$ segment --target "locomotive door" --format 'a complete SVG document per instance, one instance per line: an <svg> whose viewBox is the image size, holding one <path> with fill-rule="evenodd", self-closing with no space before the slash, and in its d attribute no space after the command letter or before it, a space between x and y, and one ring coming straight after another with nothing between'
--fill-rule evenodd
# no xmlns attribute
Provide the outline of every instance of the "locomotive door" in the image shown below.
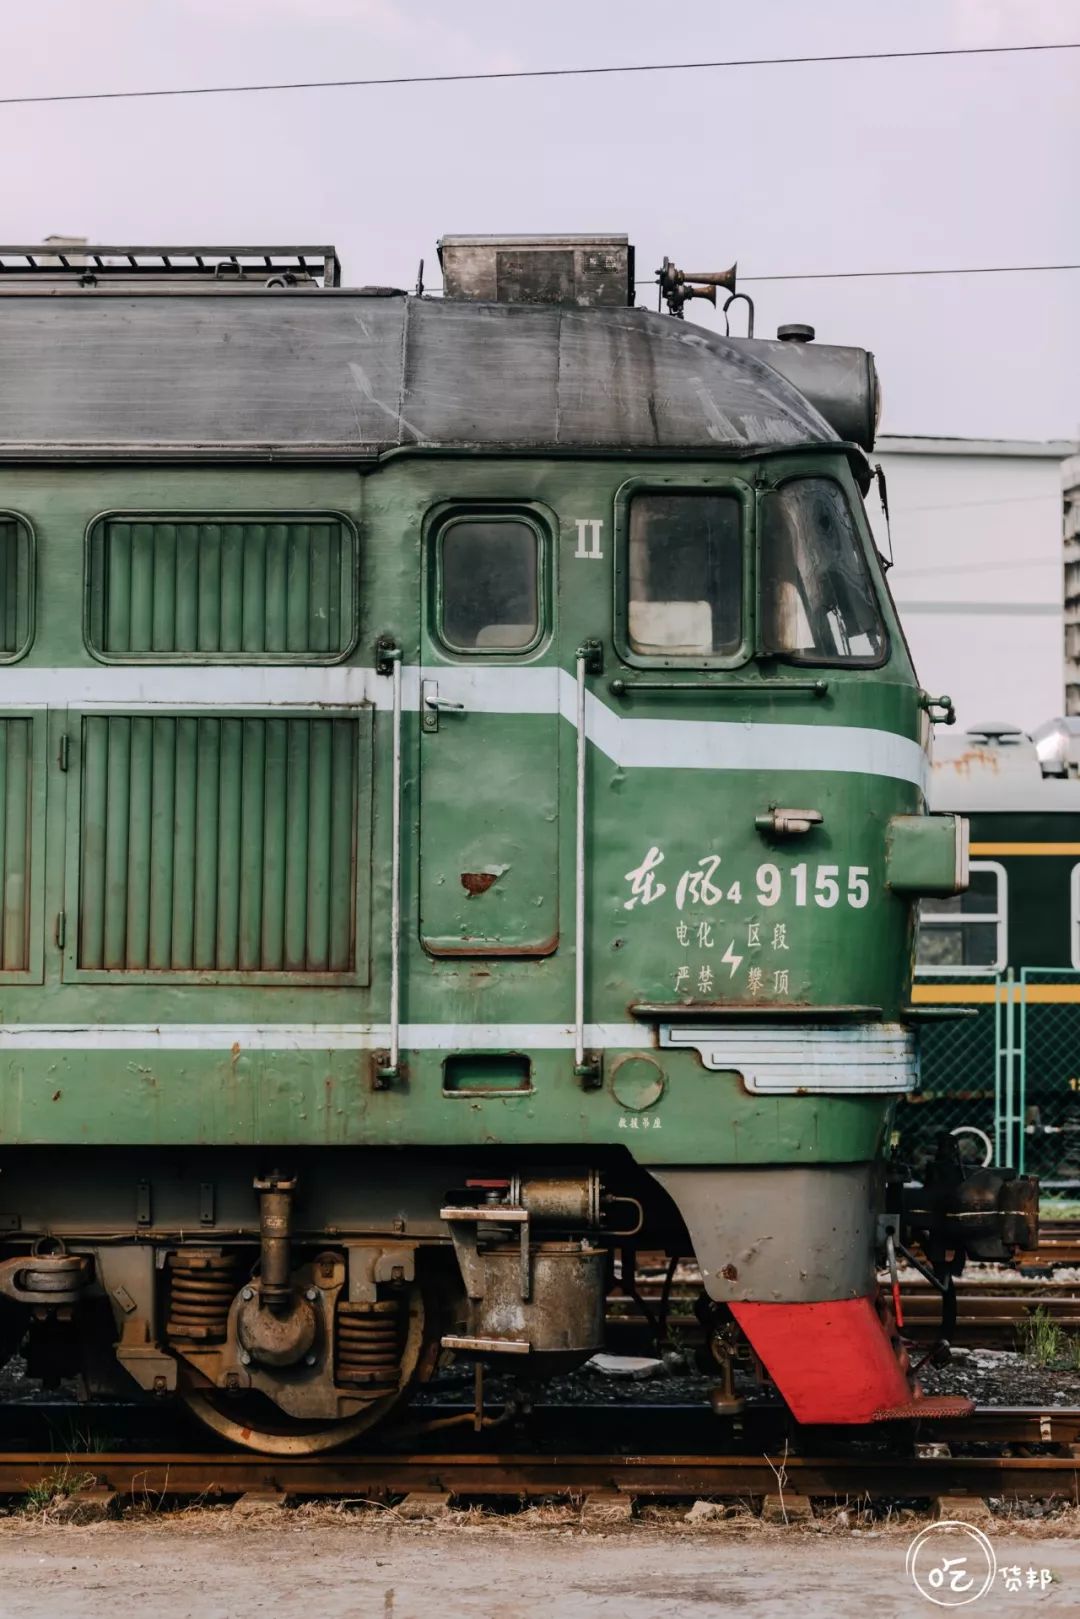
<svg viewBox="0 0 1080 1619"><path fill-rule="evenodd" d="M421 943L437 956L540 956L552 953L558 945L558 668L542 662L551 633L550 545L546 527L527 508L451 512L428 535L420 692L420 817L419 914Z"/></svg>

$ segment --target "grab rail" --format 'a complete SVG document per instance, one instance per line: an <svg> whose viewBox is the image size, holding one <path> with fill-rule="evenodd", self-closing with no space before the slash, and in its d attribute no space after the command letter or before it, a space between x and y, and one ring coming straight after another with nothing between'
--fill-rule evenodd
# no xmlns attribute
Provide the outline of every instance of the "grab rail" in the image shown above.
<svg viewBox="0 0 1080 1619"><path fill-rule="evenodd" d="M400 951L401 929L401 838L402 726L402 649L394 640L383 638L377 645L376 667L379 674L391 676L392 682L391 868L390 971L390 1029L389 1050L384 1061L376 1063L375 1087L384 1088L400 1077Z"/></svg>
<svg viewBox="0 0 1080 1619"><path fill-rule="evenodd" d="M602 1081L598 1062L587 1057L585 1049L585 938L586 916L585 891L586 863L586 674L602 672L602 647L598 641L585 641L576 651L576 803L575 826L575 955L574 1072L584 1088L596 1088Z"/></svg>
<svg viewBox="0 0 1080 1619"><path fill-rule="evenodd" d="M803 680L765 680L746 682L691 681L656 679L626 680L618 676L609 682L609 691L616 696L628 695L636 691L708 691L718 697L733 696L737 697L752 696L760 692L809 691L816 697L825 697L829 688L829 682L823 679Z"/></svg>
<svg viewBox="0 0 1080 1619"><path fill-rule="evenodd" d="M585 1062L584 1035L585 853L586 767L586 732L585 719L586 675L589 658L586 648L579 648L576 660L576 799L575 846L575 1071L583 1070Z"/></svg>

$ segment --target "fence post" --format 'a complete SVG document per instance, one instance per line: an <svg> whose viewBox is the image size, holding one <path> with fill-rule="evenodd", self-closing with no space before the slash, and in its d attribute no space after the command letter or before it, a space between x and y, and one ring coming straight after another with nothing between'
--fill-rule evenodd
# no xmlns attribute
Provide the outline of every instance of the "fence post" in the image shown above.
<svg viewBox="0 0 1080 1619"><path fill-rule="evenodd" d="M1004 1111L1002 1135L1003 1150L998 1162L1004 1167L1012 1167L1014 1158L1014 1139L1016 1060L1017 1051L1015 1033L1016 1018L1015 973L1011 967L1006 970L1005 981L1006 1002L1005 1007L1004 1091Z"/></svg>

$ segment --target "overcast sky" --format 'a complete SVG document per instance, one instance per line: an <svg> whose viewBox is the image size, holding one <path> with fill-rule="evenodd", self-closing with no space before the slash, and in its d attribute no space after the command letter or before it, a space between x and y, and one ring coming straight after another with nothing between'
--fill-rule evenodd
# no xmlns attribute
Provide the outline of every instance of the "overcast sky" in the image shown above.
<svg viewBox="0 0 1080 1619"><path fill-rule="evenodd" d="M337 243L349 282L412 285L420 256L436 271L434 243L442 232L628 231L647 275L666 253L683 266L765 272L1080 261L1080 52L1011 57L750 69L551 81L335 90L0 109L0 239L18 243L66 232L109 243ZM659 5L653 0L47 0L0 6L0 95L959 45L1080 40L1080 0L739 0ZM1042 438L1080 436L1080 273L1054 275L767 285L757 288L758 335L771 335L779 321L811 321L821 338L875 349L885 389L887 431Z"/></svg>

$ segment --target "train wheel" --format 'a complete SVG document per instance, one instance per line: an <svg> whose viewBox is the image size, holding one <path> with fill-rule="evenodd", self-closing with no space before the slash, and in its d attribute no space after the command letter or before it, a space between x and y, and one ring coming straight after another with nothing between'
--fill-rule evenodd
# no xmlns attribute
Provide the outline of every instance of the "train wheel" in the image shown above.
<svg viewBox="0 0 1080 1619"><path fill-rule="evenodd" d="M381 1399L349 1418L323 1424L307 1423L287 1418L265 1397L257 1395L236 1397L215 1389L189 1387L180 1391L185 1404L198 1420L235 1446L262 1453L285 1456L299 1456L316 1454L342 1446L376 1424L402 1397L403 1391Z"/></svg>
<svg viewBox="0 0 1080 1619"><path fill-rule="evenodd" d="M316 1454L342 1446L379 1423L406 1398L413 1384L430 1378L439 1354L438 1315L418 1285L411 1292L398 1387L380 1396L352 1416L332 1421L308 1421L291 1417L280 1410L266 1394L250 1391L238 1394L213 1387L201 1378L196 1381L181 1360L178 1393L195 1418L233 1445L265 1454L288 1456Z"/></svg>

